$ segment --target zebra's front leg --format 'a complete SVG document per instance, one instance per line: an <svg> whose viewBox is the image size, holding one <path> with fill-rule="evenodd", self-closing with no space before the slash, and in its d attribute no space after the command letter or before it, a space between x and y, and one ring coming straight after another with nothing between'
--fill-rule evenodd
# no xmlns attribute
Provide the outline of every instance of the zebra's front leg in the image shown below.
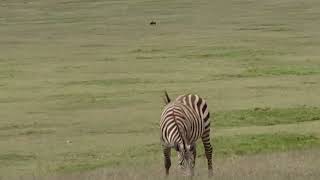
<svg viewBox="0 0 320 180"><path fill-rule="evenodd" d="M168 147L163 146L164 160L164 162L166 174L167 177L169 174L169 170L171 166L171 156L170 158L171 154L171 149L172 148Z"/></svg>
<svg viewBox="0 0 320 180"><path fill-rule="evenodd" d="M205 154L207 159L208 167L208 175L210 178L213 174L213 170L212 159L213 149L210 143L210 131L207 133L203 136L202 135L203 146L204 144Z"/></svg>

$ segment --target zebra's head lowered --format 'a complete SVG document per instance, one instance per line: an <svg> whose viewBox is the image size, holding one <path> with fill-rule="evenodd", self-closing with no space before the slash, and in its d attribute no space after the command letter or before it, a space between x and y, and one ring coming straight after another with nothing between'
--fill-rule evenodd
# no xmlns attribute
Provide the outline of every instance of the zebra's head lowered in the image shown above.
<svg viewBox="0 0 320 180"><path fill-rule="evenodd" d="M185 174L185 175L189 176L193 176L194 174L195 160L193 154L195 150L195 145L186 145L181 144L177 145L176 149L178 152L178 160L179 164L178 164L180 168Z"/></svg>

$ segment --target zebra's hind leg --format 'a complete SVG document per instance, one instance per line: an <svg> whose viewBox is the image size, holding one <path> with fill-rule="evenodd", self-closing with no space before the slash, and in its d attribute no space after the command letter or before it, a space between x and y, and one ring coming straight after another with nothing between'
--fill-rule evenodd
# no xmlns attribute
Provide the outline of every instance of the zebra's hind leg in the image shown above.
<svg viewBox="0 0 320 180"><path fill-rule="evenodd" d="M166 172L166 176L170 175L169 174L169 170L171 166L171 156L170 158L171 154L171 149L172 148L168 147L163 146L164 159L164 163Z"/></svg>
<svg viewBox="0 0 320 180"><path fill-rule="evenodd" d="M193 164L195 167L196 157L196 153L197 155L196 149L196 145L195 143L192 147L193 159Z"/></svg>
<svg viewBox="0 0 320 180"><path fill-rule="evenodd" d="M202 138L203 146L204 144L205 154L207 159L208 167L208 175L210 178L213 174L213 170L212 159L213 149L210 143L210 130L207 131L207 132L203 134Z"/></svg>
<svg viewBox="0 0 320 180"><path fill-rule="evenodd" d="M193 144L191 148L193 158L192 161L192 169L191 176L194 176L194 171L196 160L196 154L197 156L196 148L196 144Z"/></svg>

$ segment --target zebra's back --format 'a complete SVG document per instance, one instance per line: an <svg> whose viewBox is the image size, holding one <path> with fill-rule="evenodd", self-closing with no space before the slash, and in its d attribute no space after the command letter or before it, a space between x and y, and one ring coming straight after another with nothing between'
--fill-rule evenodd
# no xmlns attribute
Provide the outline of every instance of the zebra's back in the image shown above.
<svg viewBox="0 0 320 180"><path fill-rule="evenodd" d="M204 122L201 118L195 111L195 110L185 104L176 101L168 104L165 108L161 116L160 124L160 128L162 133L162 141L168 146L174 146L174 144L183 143L183 136L187 137L188 143L193 143L200 138L205 130L205 126Z"/></svg>
<svg viewBox="0 0 320 180"><path fill-rule="evenodd" d="M205 129L211 128L210 127L210 119L209 121L210 114L207 104L205 100L199 96L195 94L188 94L184 95L181 95L176 98L176 101L180 102L188 106L194 110L201 118L203 121L205 125Z"/></svg>
<svg viewBox="0 0 320 180"><path fill-rule="evenodd" d="M180 141L178 130L180 129L182 133L186 133L187 138L190 143L194 143L198 139L205 133L210 131L210 122L209 117L210 115L206 101L202 98L197 95L191 94L183 95L176 98L174 102L170 103L165 107L161 116L161 120L160 125L161 130L163 139L162 139L165 144L171 144L175 141Z"/></svg>

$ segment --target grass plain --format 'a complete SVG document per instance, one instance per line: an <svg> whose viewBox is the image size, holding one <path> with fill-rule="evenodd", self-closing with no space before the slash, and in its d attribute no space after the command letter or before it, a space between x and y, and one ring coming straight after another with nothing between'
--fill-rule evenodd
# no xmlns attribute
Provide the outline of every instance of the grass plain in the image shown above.
<svg viewBox="0 0 320 180"><path fill-rule="evenodd" d="M320 137L320 49L320 2L316 0L301 1L297 0L214 0L185 1L177 0L156 0L152 1L138 0L45 0L39 1L1 0L0 8L0 179L36 179L43 176L60 179L151 179L162 174L162 157L159 141L158 123L162 105L162 90L166 89L172 97L185 93L196 93L206 98L213 116L213 132L217 163L217 178L226 179L311 179L318 177ZM198 178L205 178L205 164L202 148L199 143L198 174ZM155 20L158 25L150 26L150 20Z"/></svg>

